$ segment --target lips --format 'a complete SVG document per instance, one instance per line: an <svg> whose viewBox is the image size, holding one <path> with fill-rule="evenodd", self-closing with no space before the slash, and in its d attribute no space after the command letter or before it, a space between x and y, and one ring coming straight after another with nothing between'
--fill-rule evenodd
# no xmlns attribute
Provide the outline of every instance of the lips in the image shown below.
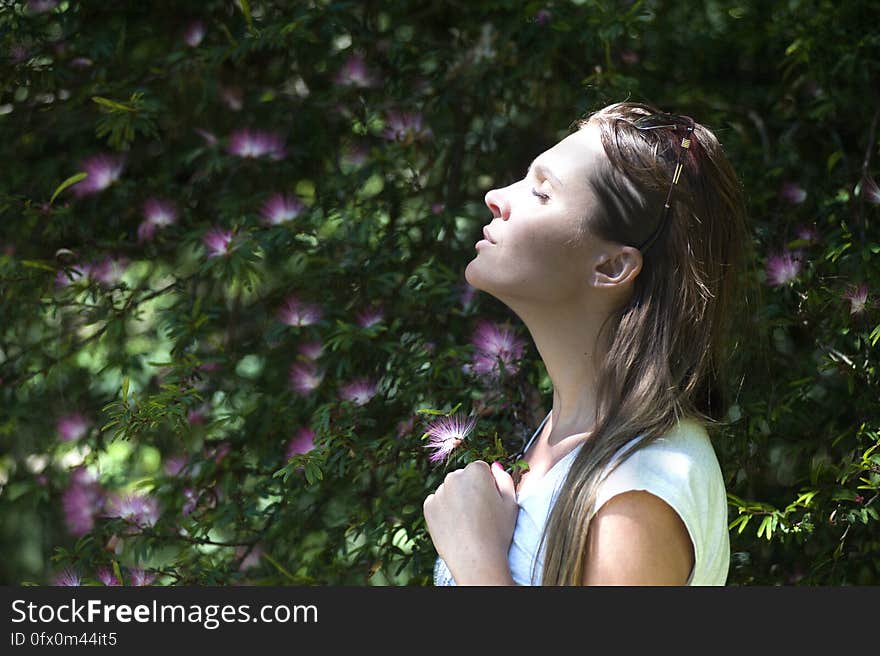
<svg viewBox="0 0 880 656"><path fill-rule="evenodd" d="M486 239L491 243L496 243L494 239L493 239L488 231L488 227L484 227L483 230L483 234Z"/></svg>

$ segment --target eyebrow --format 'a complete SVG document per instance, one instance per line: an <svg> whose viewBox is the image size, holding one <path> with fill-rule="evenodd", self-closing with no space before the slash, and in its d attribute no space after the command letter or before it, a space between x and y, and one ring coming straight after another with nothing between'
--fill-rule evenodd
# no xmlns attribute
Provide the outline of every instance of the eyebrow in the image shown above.
<svg viewBox="0 0 880 656"><path fill-rule="evenodd" d="M534 167L535 173L538 173L549 179L553 185L559 188L564 186L557 176L554 175L551 170L542 164L535 164L535 160L533 160L526 173L527 177Z"/></svg>

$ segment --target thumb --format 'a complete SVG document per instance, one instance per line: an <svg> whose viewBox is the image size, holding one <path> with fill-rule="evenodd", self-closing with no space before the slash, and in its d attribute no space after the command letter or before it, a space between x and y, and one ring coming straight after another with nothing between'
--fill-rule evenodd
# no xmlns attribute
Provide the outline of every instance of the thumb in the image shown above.
<svg viewBox="0 0 880 656"><path fill-rule="evenodd" d="M490 469L494 477L496 485L500 494L503 496L515 497L515 488L513 480L510 474L505 471L500 463L497 461L492 464Z"/></svg>

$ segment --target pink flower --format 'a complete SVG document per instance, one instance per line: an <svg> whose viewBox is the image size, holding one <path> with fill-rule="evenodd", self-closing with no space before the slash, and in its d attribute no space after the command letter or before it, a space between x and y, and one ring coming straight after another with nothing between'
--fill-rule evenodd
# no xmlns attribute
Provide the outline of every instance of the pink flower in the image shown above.
<svg viewBox="0 0 880 656"><path fill-rule="evenodd" d="M65 568L53 578L52 586L81 586L81 578L79 573L73 569Z"/></svg>
<svg viewBox="0 0 880 656"><path fill-rule="evenodd" d="M188 457L181 455L176 455L174 456L170 456L165 459L164 470L168 476L175 477L179 474L186 465L188 461Z"/></svg>
<svg viewBox="0 0 880 656"><path fill-rule="evenodd" d="M235 111L240 111L243 106L243 93L241 88L236 86L230 87L220 86L220 92L221 98L230 110Z"/></svg>
<svg viewBox="0 0 880 656"><path fill-rule="evenodd" d="M82 280L87 280L91 269L91 264L73 264L68 267L67 272L63 269L58 271L55 280L56 286L62 287L66 287Z"/></svg>
<svg viewBox="0 0 880 656"><path fill-rule="evenodd" d="M150 586L156 578L156 573L149 573L142 569L138 568L133 568L129 570L129 576L132 586Z"/></svg>
<svg viewBox="0 0 880 656"><path fill-rule="evenodd" d="M856 495L853 500L856 503L860 504L864 502L864 496L860 495Z"/></svg>
<svg viewBox="0 0 880 656"><path fill-rule="evenodd" d="M299 327L316 324L322 317L322 312L318 306L301 302L296 296L289 296L279 312L279 319L287 325Z"/></svg>
<svg viewBox="0 0 880 656"><path fill-rule="evenodd" d="M765 275L767 284L773 286L782 286L787 284L796 279L800 272L802 267L799 251L792 252L785 249L780 253L772 255L767 258L765 265Z"/></svg>
<svg viewBox="0 0 880 656"><path fill-rule="evenodd" d="M348 59L336 75L335 81L338 85L366 88L377 85L377 81L375 77L368 69L363 58L357 54L353 54Z"/></svg>
<svg viewBox="0 0 880 656"><path fill-rule="evenodd" d="M352 401L355 405L362 406L369 402L372 397L376 395L378 387L377 383L371 381L365 377L360 377L342 386L340 390L340 396L345 400Z"/></svg>
<svg viewBox="0 0 880 656"><path fill-rule="evenodd" d="M83 437L86 433L88 428L88 424L82 414L77 412L61 416L56 423L56 429L60 440L65 442L76 441Z"/></svg>
<svg viewBox="0 0 880 656"><path fill-rule="evenodd" d="M154 197L150 197L144 202L142 210L145 220L140 225L138 229L138 236L139 242L149 241L153 239L156 229L170 225L176 222L178 215L178 211L176 207L172 202Z"/></svg>
<svg viewBox="0 0 880 656"><path fill-rule="evenodd" d="M863 191L867 200L873 204L880 204L880 188L872 178L864 178Z"/></svg>
<svg viewBox="0 0 880 656"><path fill-rule="evenodd" d="M414 427L415 423L415 417L411 415L408 419L402 420L397 424L396 429L397 438L401 438L411 433Z"/></svg>
<svg viewBox="0 0 880 656"><path fill-rule="evenodd" d="M70 190L79 198L105 190L118 180L124 167L124 157L105 154L99 154L82 161L80 169L87 173L87 177L71 186Z"/></svg>
<svg viewBox="0 0 880 656"><path fill-rule="evenodd" d="M780 188L779 195L783 200L793 204L800 204L807 198L807 192L797 184L792 182L784 182Z"/></svg>
<svg viewBox="0 0 880 656"><path fill-rule="evenodd" d="M356 320L359 326L363 328L368 328L382 322L384 314L380 306L374 306L360 311L356 316Z"/></svg>
<svg viewBox="0 0 880 656"><path fill-rule="evenodd" d="M305 206L296 196L277 193L269 198L263 206L261 212L265 224L270 225L276 225L296 218L304 210Z"/></svg>
<svg viewBox="0 0 880 656"><path fill-rule="evenodd" d="M342 151L342 162L348 166L356 168L364 164L367 160L369 154L367 148L363 144L349 145Z"/></svg>
<svg viewBox="0 0 880 656"><path fill-rule="evenodd" d="M244 556L239 567L239 571L244 571L259 566L261 557L263 553L263 549L259 545L255 545L245 557L248 548L245 546L236 547L235 552L235 558L241 558Z"/></svg>
<svg viewBox="0 0 880 656"><path fill-rule="evenodd" d="M515 373L518 369L517 362L523 357L525 342L517 337L509 327L502 327L485 320L481 320L474 332L471 341L475 349L472 369L473 373L494 378L501 374L501 364L508 373Z"/></svg>
<svg viewBox="0 0 880 656"><path fill-rule="evenodd" d="M61 503L65 524L70 534L77 537L84 535L93 529L95 520L104 502L104 494L101 487L85 467L79 467L71 472L71 478L70 482L62 495Z"/></svg>
<svg viewBox="0 0 880 656"><path fill-rule="evenodd" d="M308 395L320 385L324 376L324 372L319 370L313 362L300 362L291 366L289 373L289 382L292 389L300 395Z"/></svg>
<svg viewBox="0 0 880 656"><path fill-rule="evenodd" d="M426 431L430 441L424 446L434 452L428 458L433 463L441 462L448 459L451 453L473 429L478 419L472 416L470 418L457 414L450 417L443 417L431 422Z"/></svg>
<svg viewBox="0 0 880 656"><path fill-rule="evenodd" d="M216 227L209 230L203 237L203 244L205 245L207 257L213 257L224 256L228 254L233 250L232 246L234 238L233 232Z"/></svg>
<svg viewBox="0 0 880 656"><path fill-rule="evenodd" d="M203 21L199 20L193 20L188 26L183 37L185 42L191 47L197 47L201 42L205 34L205 27Z"/></svg>
<svg viewBox="0 0 880 656"><path fill-rule="evenodd" d="M124 257L118 258L114 258L108 256L90 266L89 276L96 281L110 287L120 282L129 263L128 259Z"/></svg>
<svg viewBox="0 0 880 656"><path fill-rule="evenodd" d="M300 345L298 352L306 358L313 361L318 359L323 352L323 347L321 341L313 341L311 342L307 342Z"/></svg>
<svg viewBox="0 0 880 656"><path fill-rule="evenodd" d="M58 0L28 0L25 8L27 12L37 14L49 11L55 8L58 4Z"/></svg>
<svg viewBox="0 0 880 656"><path fill-rule="evenodd" d="M867 300L868 288L867 283L863 283L857 287L852 287L843 294L843 297L851 302L850 315L864 313Z"/></svg>
<svg viewBox="0 0 880 656"><path fill-rule="evenodd" d="M119 580L113 572L111 568L103 565L96 570L96 577L106 586L120 586L121 584Z"/></svg>
<svg viewBox="0 0 880 656"><path fill-rule="evenodd" d="M535 23L541 25L545 25L551 20L552 16L551 12L545 9L541 9L536 12L534 19Z"/></svg>
<svg viewBox="0 0 880 656"><path fill-rule="evenodd" d="M294 455L307 453L315 448L314 440L315 432L311 429L307 427L303 427L298 430L287 444L286 457L289 461Z"/></svg>
<svg viewBox="0 0 880 656"><path fill-rule="evenodd" d="M210 403L201 403L198 407L189 409L187 413L187 422L191 425L204 424L211 407ZM197 389L203 388L204 384L196 386Z"/></svg>
<svg viewBox="0 0 880 656"><path fill-rule="evenodd" d="M423 118L422 114L415 112L405 112L393 110L387 113L386 118L386 128L382 134L386 139L394 141L403 141L407 142L424 139L429 137L433 134L430 128L423 127Z"/></svg>
<svg viewBox="0 0 880 656"><path fill-rule="evenodd" d="M105 511L105 517L120 518L139 528L153 527L159 518L158 504L155 498L149 495L133 494L112 496Z"/></svg>
<svg viewBox="0 0 880 656"><path fill-rule="evenodd" d="M192 487L188 487L183 490L184 499L186 500L182 508L182 515L185 516L189 515L197 506L201 494L196 492Z"/></svg>
<svg viewBox="0 0 880 656"><path fill-rule="evenodd" d="M465 281L464 283L460 285L459 301L464 310L468 310L472 304L477 291L477 289Z"/></svg>
<svg viewBox="0 0 880 656"><path fill-rule="evenodd" d="M283 159L287 154L280 136L276 133L260 130L253 130L246 128L234 132L230 135L228 149L231 154L245 158L259 158L265 156L273 160Z"/></svg>
<svg viewBox="0 0 880 656"><path fill-rule="evenodd" d="M797 230L796 235L798 239L806 241L812 244L819 242L819 236L818 231L814 225L806 225L804 226L800 226Z"/></svg>

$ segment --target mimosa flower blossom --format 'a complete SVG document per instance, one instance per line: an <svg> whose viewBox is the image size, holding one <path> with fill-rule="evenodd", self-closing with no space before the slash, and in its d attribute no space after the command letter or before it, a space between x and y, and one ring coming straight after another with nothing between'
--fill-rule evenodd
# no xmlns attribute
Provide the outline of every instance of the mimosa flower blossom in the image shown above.
<svg viewBox="0 0 880 656"><path fill-rule="evenodd" d="M349 57L337 74L335 80L336 84L344 86L350 86L364 88L368 88L376 85L377 81L374 75L369 71L364 60L361 56L354 54Z"/></svg>
<svg viewBox="0 0 880 656"><path fill-rule="evenodd" d="M319 341L314 341L301 344L298 350L299 353L310 360L317 360L323 352L323 344Z"/></svg>
<svg viewBox="0 0 880 656"><path fill-rule="evenodd" d="M384 317L384 313L379 306L374 306L360 311L356 316L356 320L359 326L363 328L368 328L381 322Z"/></svg>
<svg viewBox="0 0 880 656"><path fill-rule="evenodd" d="M94 476L84 467L78 467L71 472L70 483L63 493L61 501L65 524L71 535L79 537L89 532L94 526L95 519L104 504L105 498L104 492Z"/></svg>
<svg viewBox="0 0 880 656"><path fill-rule="evenodd" d="M308 362L300 362L291 366L289 373L289 382L292 389L296 392L302 395L307 395L320 385L325 374L317 368L314 363Z"/></svg>
<svg viewBox="0 0 880 656"><path fill-rule="evenodd" d="M87 173L87 177L69 188L75 196L80 197L98 193L106 189L120 178L124 165L124 158L120 156L114 156L106 154L101 154L82 160L80 170Z"/></svg>
<svg viewBox="0 0 880 656"><path fill-rule="evenodd" d="M207 257L216 257L226 255L233 250L232 246L234 237L232 231L221 229L223 228L211 228L203 237L203 243L206 249Z"/></svg>
<svg viewBox="0 0 880 656"><path fill-rule="evenodd" d="M200 20L195 20L189 24L184 34L184 41L191 47L195 47L200 44L205 34L205 30L204 23Z"/></svg>
<svg viewBox="0 0 880 656"><path fill-rule="evenodd" d="M460 287L459 302L464 310L468 310L472 304L477 291L477 289L465 281Z"/></svg>
<svg viewBox="0 0 880 656"><path fill-rule="evenodd" d="M430 137L433 134L430 128L423 127L423 118L422 114L415 112L405 112L392 110L387 113L386 118L386 128L382 134L387 140L398 141L417 140Z"/></svg>
<svg viewBox="0 0 880 656"><path fill-rule="evenodd" d="M88 428L88 424L81 413L76 412L60 417L56 423L56 429L60 440L66 442L80 440L86 433Z"/></svg>
<svg viewBox="0 0 880 656"><path fill-rule="evenodd" d="M309 452L315 448L314 440L315 432L311 429L307 427L303 427L297 431L287 444L286 457L288 460L295 455Z"/></svg>
<svg viewBox="0 0 880 656"><path fill-rule="evenodd" d="M340 390L340 396L345 400L349 400L359 406L365 405L377 393L378 385L374 382L365 377L360 377L342 386Z"/></svg>
<svg viewBox="0 0 880 656"><path fill-rule="evenodd" d="M43 13L54 9L58 4L58 0L28 0L25 8L27 12L36 13Z"/></svg>
<svg viewBox="0 0 880 656"><path fill-rule="evenodd" d="M431 422L426 431L429 437L428 442L424 447L433 451L429 457L430 462L435 463L447 460L454 449L470 434L477 422L477 416L467 417L457 414L450 417L443 417Z"/></svg>
<svg viewBox="0 0 880 656"><path fill-rule="evenodd" d="M120 586L121 584L119 580L113 572L110 567L103 566L96 569L96 577L106 586Z"/></svg>
<svg viewBox="0 0 880 656"><path fill-rule="evenodd" d="M792 252L785 249L780 253L772 255L767 258L765 265L766 283L771 286L783 286L796 279L802 269L801 257L799 251Z"/></svg>
<svg viewBox="0 0 880 656"><path fill-rule="evenodd" d="M518 369L518 361L523 357L525 342L516 336L513 330L508 327L501 327L489 321L483 320L478 323L471 340L475 350L471 369L475 374L494 378L500 375L502 364L507 373L515 373Z"/></svg>
<svg viewBox="0 0 880 656"><path fill-rule="evenodd" d="M267 225L276 225L294 219L299 216L306 206L295 196L277 193L266 201L261 210L261 215Z"/></svg>
<svg viewBox="0 0 880 656"><path fill-rule="evenodd" d="M53 579L52 586L81 586L81 578L78 572L72 569L68 569L66 568L56 575Z"/></svg>
<svg viewBox="0 0 880 656"><path fill-rule="evenodd" d="M287 154L280 136L275 133L261 130L253 130L246 128L234 132L230 135L228 149L231 154L245 158L259 158L265 156L273 160L283 159Z"/></svg>
<svg viewBox="0 0 880 656"><path fill-rule="evenodd" d="M843 297L851 302L850 314L856 314L863 313L865 310L868 292L868 287L866 283L863 283L857 287L852 287L843 294Z"/></svg>
<svg viewBox="0 0 880 656"><path fill-rule="evenodd" d="M109 500L105 513L105 517L120 518L140 528L154 526L159 517L158 504L155 498L149 495L130 494L122 496L116 494Z"/></svg>
<svg viewBox="0 0 880 656"><path fill-rule="evenodd" d="M322 312L318 306L301 302L296 296L289 296L280 310L278 315L280 320L287 325L300 327L315 324L322 318Z"/></svg>
<svg viewBox="0 0 880 656"><path fill-rule="evenodd" d="M156 573L149 573L142 569L138 568L129 569L129 577L132 586L150 586L156 578Z"/></svg>
<svg viewBox="0 0 880 656"><path fill-rule="evenodd" d="M152 240L157 229L175 223L178 216L178 211L176 207L172 202L154 197L150 197L144 202L142 210L143 214L145 220L141 223L138 229L138 240L141 242Z"/></svg>
<svg viewBox="0 0 880 656"><path fill-rule="evenodd" d="M781 185L779 193L780 198L790 203L795 204L803 203L807 196L807 192L797 184L792 182L786 182Z"/></svg>
<svg viewBox="0 0 880 656"><path fill-rule="evenodd" d="M796 233L797 238L803 240L807 241L811 244L819 242L819 234L817 229L814 225L800 226Z"/></svg>
<svg viewBox="0 0 880 656"><path fill-rule="evenodd" d="M865 178L862 190L867 200L873 204L880 204L880 188L874 180L870 178Z"/></svg>

